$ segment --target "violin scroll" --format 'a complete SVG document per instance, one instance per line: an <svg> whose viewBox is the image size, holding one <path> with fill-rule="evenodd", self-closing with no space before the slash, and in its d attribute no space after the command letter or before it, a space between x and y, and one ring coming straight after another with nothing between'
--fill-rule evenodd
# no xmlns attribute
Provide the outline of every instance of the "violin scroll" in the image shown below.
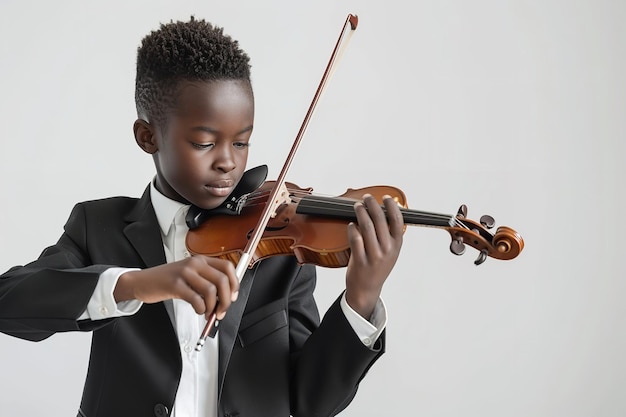
<svg viewBox="0 0 626 417"><path fill-rule="evenodd" d="M515 258L523 250L524 244L523 238L512 228L505 226L501 226L497 228L496 233L492 235L489 231L495 224L493 217L486 215L482 216L478 222L466 218L467 212L467 207L463 204L457 212L456 216L451 221L451 226L446 228L452 237L452 241L450 245L450 251L456 255L462 255L465 251L465 245L469 245L479 251L479 255L474 263L478 265L482 264L488 257L504 260L509 260Z"/></svg>

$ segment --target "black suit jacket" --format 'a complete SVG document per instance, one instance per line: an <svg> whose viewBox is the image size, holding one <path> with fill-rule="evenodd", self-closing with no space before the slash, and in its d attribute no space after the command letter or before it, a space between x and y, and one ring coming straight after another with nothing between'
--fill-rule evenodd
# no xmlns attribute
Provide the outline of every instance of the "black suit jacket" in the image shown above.
<svg viewBox="0 0 626 417"><path fill-rule="evenodd" d="M167 416L172 408L182 368L178 341L164 303L144 304L135 315L100 321L76 321L87 305L100 274L111 266L147 268L164 263L165 257L157 221L147 190L141 199L119 197L76 204L57 244L46 249L36 262L11 269L0 277L0 331L23 339L40 341L59 331L93 331L90 360L79 415L89 417L116 417ZM341 311L338 301L331 306L321 323L313 295L315 284L315 267L299 266L293 257L281 256L267 259L245 275L244 281L256 274L240 324L236 314L227 314L219 328L218 416L328 416L337 414L352 400L359 382L373 363L384 351L384 334L372 349L365 347L355 334Z"/></svg>

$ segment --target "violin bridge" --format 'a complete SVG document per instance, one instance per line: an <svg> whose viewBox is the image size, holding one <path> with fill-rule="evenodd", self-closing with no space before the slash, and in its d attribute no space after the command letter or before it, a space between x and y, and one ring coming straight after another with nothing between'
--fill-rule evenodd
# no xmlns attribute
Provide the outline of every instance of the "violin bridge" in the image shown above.
<svg viewBox="0 0 626 417"><path fill-rule="evenodd" d="M279 189L276 198L272 203L271 212L271 218L275 218L277 214L277 208L284 204L290 204L292 201L290 194L287 188L286 184L283 183Z"/></svg>

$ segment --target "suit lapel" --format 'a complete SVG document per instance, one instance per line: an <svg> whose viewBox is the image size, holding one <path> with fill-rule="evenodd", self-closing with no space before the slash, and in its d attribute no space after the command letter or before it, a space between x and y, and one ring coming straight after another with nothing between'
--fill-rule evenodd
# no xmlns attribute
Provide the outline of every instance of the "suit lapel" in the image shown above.
<svg viewBox="0 0 626 417"><path fill-rule="evenodd" d="M128 223L123 232L147 268L161 265L166 263L166 259L159 226L150 198L150 186L148 186L142 196L133 209L126 215L125 219ZM164 308L169 318L168 323L168 328L171 332L171 340L177 344L176 332L174 322L172 300L166 300L155 305L154 308ZM182 366L178 361L178 366Z"/></svg>
<svg viewBox="0 0 626 417"><path fill-rule="evenodd" d="M150 200L149 187L148 187L134 209L127 215L126 220L129 223L124 230L125 235L139 255L147 267L151 267L163 264L166 262L162 241L156 216Z"/></svg>
<svg viewBox="0 0 626 417"><path fill-rule="evenodd" d="M241 320L259 264L258 262L253 270L247 272L241 282L238 300L230 306L226 315L219 325L219 355L218 378L218 405L221 399L221 396L225 374L237 336L239 327Z"/></svg>

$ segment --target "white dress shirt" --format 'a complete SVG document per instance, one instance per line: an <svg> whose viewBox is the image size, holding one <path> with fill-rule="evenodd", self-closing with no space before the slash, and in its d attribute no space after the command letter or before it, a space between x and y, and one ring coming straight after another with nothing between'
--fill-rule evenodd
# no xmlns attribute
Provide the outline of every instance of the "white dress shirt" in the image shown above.
<svg viewBox="0 0 626 417"><path fill-rule="evenodd" d="M217 413L218 332L216 338L208 338L201 352L194 351L195 345L206 323L203 315L198 315L189 303L182 300L175 299L164 302L176 330L182 357L182 374L177 393L172 416L177 417L215 417ZM178 261L190 256L185 246L185 237L188 230L185 219L189 206L170 199L162 195L151 182L150 195L160 228L167 262ZM79 319L89 319L94 320L131 315L140 309L142 302L135 300L116 303L112 293L120 276L133 268L110 268L102 273L87 308ZM372 346L385 328L387 319L386 310L383 301L379 300L370 321L365 320L348 305L344 295L341 300L341 308L355 332L366 346Z"/></svg>

